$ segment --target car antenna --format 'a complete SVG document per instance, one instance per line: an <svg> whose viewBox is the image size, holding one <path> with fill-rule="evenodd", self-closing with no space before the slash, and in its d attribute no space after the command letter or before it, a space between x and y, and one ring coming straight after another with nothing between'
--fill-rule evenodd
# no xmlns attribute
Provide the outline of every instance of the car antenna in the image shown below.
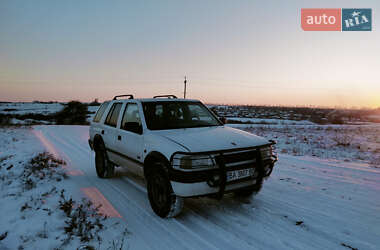
<svg viewBox="0 0 380 250"><path fill-rule="evenodd" d="M187 80L186 76L184 76L184 99L186 99L186 88Z"/></svg>

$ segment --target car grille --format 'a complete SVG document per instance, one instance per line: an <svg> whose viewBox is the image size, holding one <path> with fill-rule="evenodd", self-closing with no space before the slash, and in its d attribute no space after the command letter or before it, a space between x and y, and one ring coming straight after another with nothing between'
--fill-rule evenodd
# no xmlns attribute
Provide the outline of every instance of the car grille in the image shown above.
<svg viewBox="0 0 380 250"><path fill-rule="evenodd" d="M252 165L256 163L256 159L257 151L253 150L249 150L247 151L237 151L239 152L222 153L224 154L217 156L222 158L226 168L235 168L237 169L247 167L252 167Z"/></svg>

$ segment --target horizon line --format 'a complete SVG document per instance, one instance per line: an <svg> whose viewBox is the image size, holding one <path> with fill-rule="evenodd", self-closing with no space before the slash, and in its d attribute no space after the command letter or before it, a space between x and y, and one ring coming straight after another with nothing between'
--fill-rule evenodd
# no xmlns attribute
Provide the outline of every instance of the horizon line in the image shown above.
<svg viewBox="0 0 380 250"><path fill-rule="evenodd" d="M205 105L213 106L237 106L260 107L272 107L295 108L309 108L330 109L353 110L375 110L380 109L380 106L376 107L360 106L351 106L351 107L335 105L336 106L322 105L313 105L309 104L296 105L274 104L236 104L220 103L204 102ZM0 100L0 104L3 103L47 103L45 104L54 103L68 103L72 101L76 101L84 103L90 103L94 102L96 98L92 101L71 100L67 101L55 101L51 100L47 101L36 100L32 101L4 101ZM137 99L145 99L143 98L134 98ZM99 102L100 104L104 102L103 100L103 102ZM184 98L180 98L178 99L182 99ZM189 98L187 99L191 99L193 98Z"/></svg>

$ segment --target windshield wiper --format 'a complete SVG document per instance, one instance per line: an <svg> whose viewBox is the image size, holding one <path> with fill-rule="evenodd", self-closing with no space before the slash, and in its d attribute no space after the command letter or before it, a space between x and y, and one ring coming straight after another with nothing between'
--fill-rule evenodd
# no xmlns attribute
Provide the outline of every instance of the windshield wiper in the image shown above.
<svg viewBox="0 0 380 250"><path fill-rule="evenodd" d="M220 126L218 125L206 124L208 125L199 125L189 126L185 128L192 128L203 127L207 127Z"/></svg>

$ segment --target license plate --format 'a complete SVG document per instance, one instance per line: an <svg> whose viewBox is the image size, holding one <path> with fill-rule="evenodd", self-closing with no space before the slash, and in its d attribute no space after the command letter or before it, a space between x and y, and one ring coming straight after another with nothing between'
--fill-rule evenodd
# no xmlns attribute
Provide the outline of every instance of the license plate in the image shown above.
<svg viewBox="0 0 380 250"><path fill-rule="evenodd" d="M229 171L226 173L227 181L228 182L244 178L248 177L253 176L254 173L254 169L250 168L246 169L243 169L239 170Z"/></svg>

